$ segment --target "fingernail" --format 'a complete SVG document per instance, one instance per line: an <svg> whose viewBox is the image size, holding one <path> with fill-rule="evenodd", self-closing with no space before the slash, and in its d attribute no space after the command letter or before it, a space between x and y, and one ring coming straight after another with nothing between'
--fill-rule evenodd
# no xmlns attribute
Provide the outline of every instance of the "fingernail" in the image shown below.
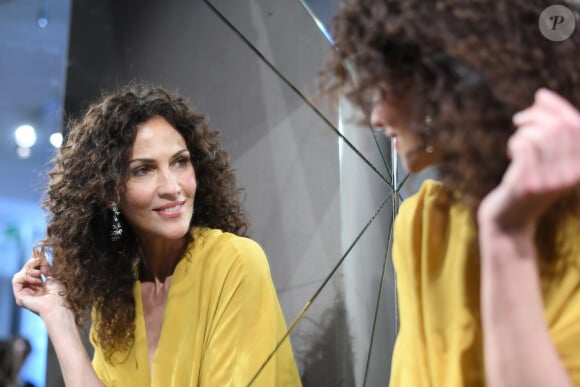
<svg viewBox="0 0 580 387"><path fill-rule="evenodd" d="M513 115L513 122L518 122L522 120L523 116L523 112L517 112L517 113Z"/></svg>

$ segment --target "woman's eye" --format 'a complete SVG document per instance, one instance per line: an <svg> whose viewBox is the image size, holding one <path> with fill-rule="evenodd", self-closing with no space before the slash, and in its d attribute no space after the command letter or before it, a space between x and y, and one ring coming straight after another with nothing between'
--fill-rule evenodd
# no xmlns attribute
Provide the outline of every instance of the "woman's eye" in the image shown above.
<svg viewBox="0 0 580 387"><path fill-rule="evenodd" d="M184 166L189 164L190 163L190 159L187 157L180 157L176 160L176 164L179 166Z"/></svg>
<svg viewBox="0 0 580 387"><path fill-rule="evenodd" d="M148 166L141 166L134 169L133 168L132 174L135 176L141 176L146 174L151 168Z"/></svg>

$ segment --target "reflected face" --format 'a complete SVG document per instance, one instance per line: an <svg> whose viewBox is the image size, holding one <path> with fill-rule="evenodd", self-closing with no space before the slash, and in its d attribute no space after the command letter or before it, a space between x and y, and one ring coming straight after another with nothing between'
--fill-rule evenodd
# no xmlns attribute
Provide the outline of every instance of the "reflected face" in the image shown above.
<svg viewBox="0 0 580 387"><path fill-rule="evenodd" d="M190 223L193 213L193 207L196 189L196 180L195 173L185 141L178 131L162 117L154 117L138 126L136 137L129 156L128 175L125 192L121 199L120 209L128 223L132 226L142 240L169 239L173 240L181 238L189 231Z"/></svg>
<svg viewBox="0 0 580 387"><path fill-rule="evenodd" d="M424 140L416 131L411 128L411 97L408 95L402 98L398 98L392 97L388 98L377 94L373 101L373 106L371 114L371 123L373 127L383 130L385 135L390 138L402 161L404 168L409 172L416 173L437 162L437 149L432 149L431 153L427 151L427 145Z"/></svg>

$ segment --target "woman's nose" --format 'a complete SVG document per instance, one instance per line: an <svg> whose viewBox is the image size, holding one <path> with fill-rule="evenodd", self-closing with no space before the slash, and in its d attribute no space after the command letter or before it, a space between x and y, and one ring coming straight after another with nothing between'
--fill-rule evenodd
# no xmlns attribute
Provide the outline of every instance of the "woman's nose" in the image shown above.
<svg viewBox="0 0 580 387"><path fill-rule="evenodd" d="M179 194L180 188L177 177L169 170L161 170L159 176L159 186L158 190L160 195L170 195Z"/></svg>
<svg viewBox="0 0 580 387"><path fill-rule="evenodd" d="M370 118L370 122L373 128L380 129L384 128L386 125L384 120L384 116L383 111L381 104L377 101L375 101L372 105L371 113Z"/></svg>

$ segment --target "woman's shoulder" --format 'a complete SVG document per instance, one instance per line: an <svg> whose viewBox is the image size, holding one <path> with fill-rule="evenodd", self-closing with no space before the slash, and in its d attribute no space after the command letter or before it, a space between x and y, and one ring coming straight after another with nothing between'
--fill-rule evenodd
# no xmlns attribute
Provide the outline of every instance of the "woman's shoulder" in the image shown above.
<svg viewBox="0 0 580 387"><path fill-rule="evenodd" d="M398 212L407 212L422 211L426 208L430 208L436 205L440 207L448 203L447 197L448 195L443 183L439 181L430 179L425 179L421 185L418 191L413 194L403 201Z"/></svg>
<svg viewBox="0 0 580 387"><path fill-rule="evenodd" d="M233 233L223 231L219 229L200 227L196 227L192 229L192 234L195 247L206 248L212 248L219 247L225 249L237 250L243 252L254 252L261 249L260 245L255 241L247 237L237 235Z"/></svg>
<svg viewBox="0 0 580 387"><path fill-rule="evenodd" d="M424 180L420 186L418 191L410 197L421 197L426 196L439 195L443 192L444 188L443 184L441 181L428 178Z"/></svg>
<svg viewBox="0 0 580 387"><path fill-rule="evenodd" d="M469 209L457 200L453 200L449 191L442 182L430 179L426 179L422 184L418 191L402 202L397 215L397 223L402 227L410 227L416 230L431 226L436 227L445 227L451 223L458 225L460 224L466 227L471 227L472 219Z"/></svg>
<svg viewBox="0 0 580 387"><path fill-rule="evenodd" d="M247 237L241 236L228 232L217 229L196 227L192 230L193 240L188 251L195 257L201 258L205 257L209 258L213 262L219 261L221 265L225 264L236 265L249 266L255 269L268 267L267 259L263 250L259 243Z"/></svg>

